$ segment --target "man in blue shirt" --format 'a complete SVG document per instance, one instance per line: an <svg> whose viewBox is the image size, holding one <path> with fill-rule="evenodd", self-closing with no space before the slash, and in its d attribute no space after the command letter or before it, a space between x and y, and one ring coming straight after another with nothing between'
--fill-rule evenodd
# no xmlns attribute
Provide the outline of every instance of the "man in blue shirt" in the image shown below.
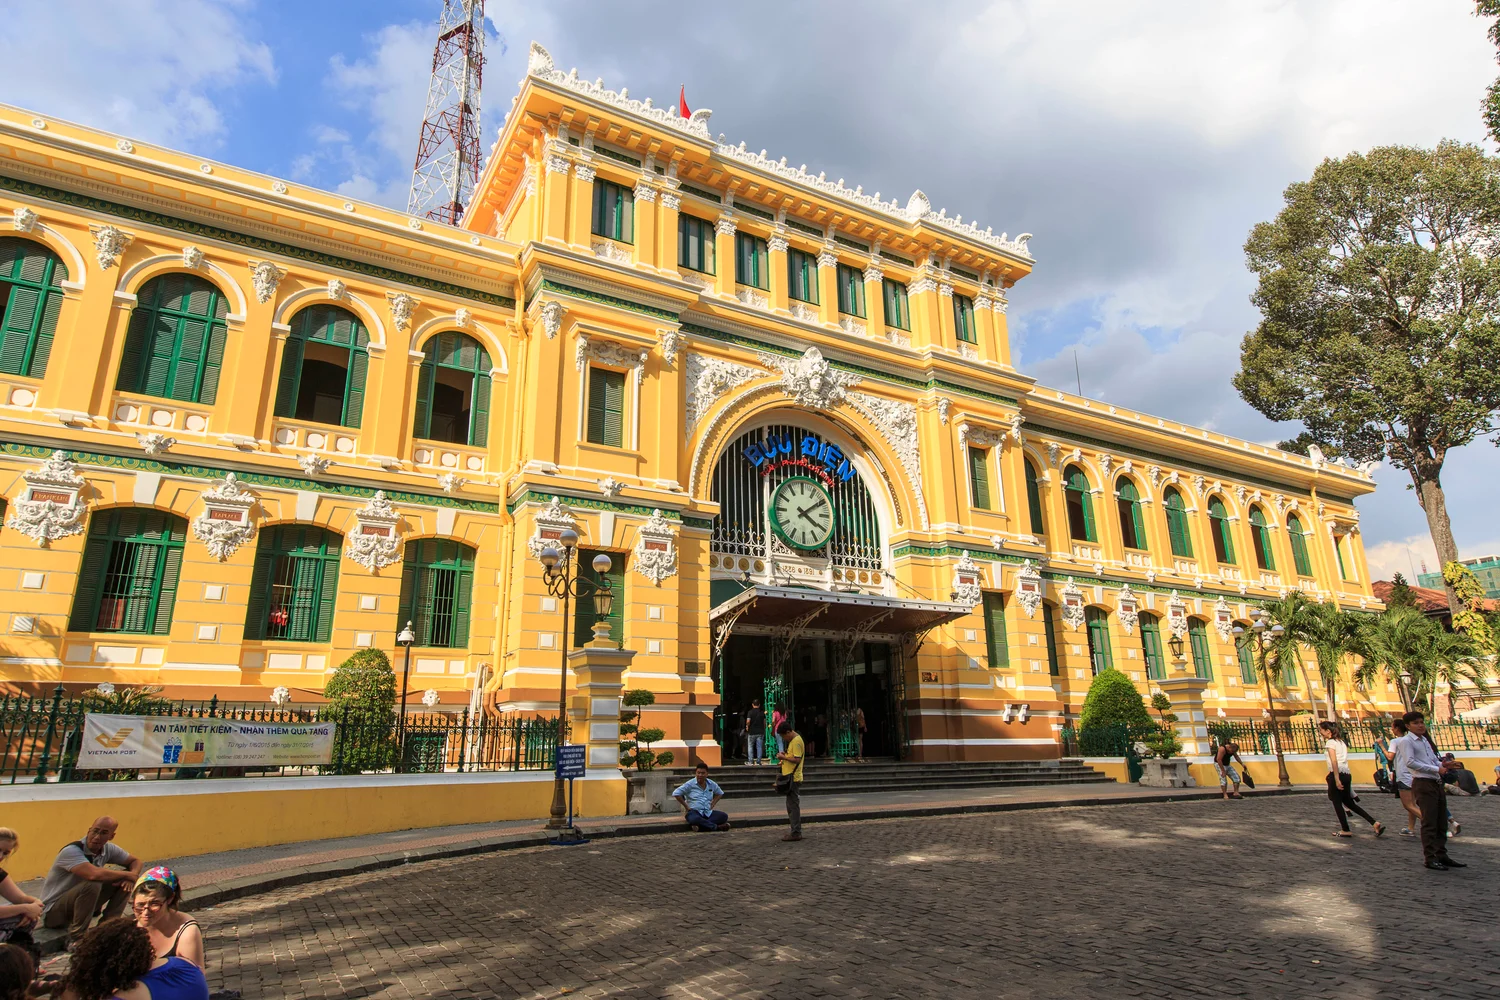
<svg viewBox="0 0 1500 1000"><path fill-rule="evenodd" d="M709 770L706 764L700 763L696 766L694 778L685 782L673 792L673 797L686 809L686 821L694 831L713 830L728 831L730 827L727 814L714 808L723 796L722 788L708 777Z"/></svg>

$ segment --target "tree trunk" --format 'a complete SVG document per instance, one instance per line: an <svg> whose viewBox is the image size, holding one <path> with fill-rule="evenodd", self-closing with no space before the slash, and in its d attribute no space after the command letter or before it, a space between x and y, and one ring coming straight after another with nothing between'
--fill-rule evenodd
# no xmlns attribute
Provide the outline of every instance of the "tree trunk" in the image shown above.
<svg viewBox="0 0 1500 1000"><path fill-rule="evenodd" d="M1413 477L1419 500L1427 520L1439 563L1439 572L1447 563L1458 561L1458 552L1446 506L1445 497L1439 478L1435 475L1423 479L1413 472ZM1464 609L1453 588L1445 584L1450 610L1454 615Z"/></svg>

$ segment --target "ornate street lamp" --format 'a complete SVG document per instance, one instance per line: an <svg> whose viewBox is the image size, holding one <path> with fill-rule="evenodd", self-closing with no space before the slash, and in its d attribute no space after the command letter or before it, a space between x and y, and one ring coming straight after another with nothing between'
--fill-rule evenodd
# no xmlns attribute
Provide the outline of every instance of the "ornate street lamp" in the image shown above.
<svg viewBox="0 0 1500 1000"><path fill-rule="evenodd" d="M406 707L411 658L411 648L417 638L412 627L412 622L408 621L396 638L397 643L405 648L405 652L398 732L399 755L396 770L400 771L404 769L405 759L405 727Z"/></svg>
<svg viewBox="0 0 1500 1000"><path fill-rule="evenodd" d="M1411 687L1413 680L1413 676L1408 669L1403 668L1398 674L1398 678L1400 693L1405 711L1412 711Z"/></svg>
<svg viewBox="0 0 1500 1000"><path fill-rule="evenodd" d="M1174 665L1184 663L1184 645L1182 637L1176 633L1172 633L1169 638L1168 643L1172 656Z"/></svg>
<svg viewBox="0 0 1500 1000"><path fill-rule="evenodd" d="M538 557L544 568L544 582L550 595L562 598L562 632L558 712L557 747L566 745L569 730L566 704L570 599L591 597L594 613L599 622L594 626L595 640L607 639L609 628L604 621L613 610L614 595L607 583L597 583L569 573L573 568L573 554L579 539L577 533L569 528L562 531L557 540L562 549L550 545L542 549ZM568 829L566 794L562 777L555 774L553 799L547 828L560 831ZM601 552L593 558L591 565L595 573L602 576L612 568L612 559Z"/></svg>
<svg viewBox="0 0 1500 1000"><path fill-rule="evenodd" d="M1279 787L1291 787L1275 712L1274 698L1266 663L1268 650L1285 635L1285 628L1279 623L1268 627L1265 609L1257 608L1252 613L1251 633L1247 634L1243 626L1236 626L1233 631L1235 644L1240 649L1251 648L1258 662L1259 668L1265 687L1273 746L1278 764Z"/></svg>

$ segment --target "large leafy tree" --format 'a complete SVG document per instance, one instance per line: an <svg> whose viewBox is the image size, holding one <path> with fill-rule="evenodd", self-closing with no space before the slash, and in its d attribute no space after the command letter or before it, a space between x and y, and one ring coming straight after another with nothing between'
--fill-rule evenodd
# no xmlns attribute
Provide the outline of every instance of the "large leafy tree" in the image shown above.
<svg viewBox="0 0 1500 1000"><path fill-rule="evenodd" d="M1285 205L1274 220L1255 226L1246 245L1248 265L1260 280L1252 299L1264 318L1242 342L1241 368L1233 382L1244 398L1272 420L1300 420L1308 432L1289 446L1304 451L1313 441L1330 454L1363 463L1384 459L1409 474L1442 564L1458 558L1440 477L1449 451L1495 429L1500 393L1500 163L1474 146L1446 141L1433 150L1394 146L1323 161L1308 181L1291 184L1284 193Z"/></svg>
<svg viewBox="0 0 1500 1000"><path fill-rule="evenodd" d="M1500 142L1500 78L1489 87L1482 105L1484 119L1490 135L1496 142ZM1476 0L1476 14L1483 18L1500 19L1500 0ZM1500 20L1493 20L1488 31L1489 38L1500 49Z"/></svg>

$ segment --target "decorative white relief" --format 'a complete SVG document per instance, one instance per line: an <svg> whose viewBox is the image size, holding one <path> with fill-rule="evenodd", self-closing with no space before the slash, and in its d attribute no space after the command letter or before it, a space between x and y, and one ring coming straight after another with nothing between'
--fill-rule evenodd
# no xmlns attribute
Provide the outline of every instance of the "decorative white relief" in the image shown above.
<svg viewBox="0 0 1500 1000"><path fill-rule="evenodd" d="M1048 442L1046 448L1048 457L1049 465L1054 468L1058 467L1061 448L1057 442Z"/></svg>
<svg viewBox="0 0 1500 1000"><path fill-rule="evenodd" d="M914 404L858 392L848 393L848 402L858 411L867 417L892 446L910 482L916 502L921 525L925 530L929 524L922 483L917 426L917 410Z"/></svg>
<svg viewBox="0 0 1500 1000"><path fill-rule="evenodd" d="M638 388L643 380L644 370L649 352L641 348L595 340L580 333L575 348L575 366L579 372L584 370L590 358L603 364L618 367L632 369L635 383Z"/></svg>
<svg viewBox="0 0 1500 1000"><path fill-rule="evenodd" d="M328 459L312 453L307 453L298 457L297 462L304 473L310 476L322 476L333 463Z"/></svg>
<svg viewBox="0 0 1500 1000"><path fill-rule="evenodd" d="M878 254L872 257L864 269L863 276L866 283L877 282L882 282L884 275L883 266L882 268L883 261L879 258Z"/></svg>
<svg viewBox="0 0 1500 1000"><path fill-rule="evenodd" d="M205 510L191 522L194 534L215 558L223 562L256 536L256 526L251 514L257 499L255 495L238 482L234 474L229 472L224 480L218 481L202 494Z"/></svg>
<svg viewBox="0 0 1500 1000"><path fill-rule="evenodd" d="M285 195L288 191L288 186L282 181L278 180L272 182L271 189L276 195Z"/></svg>
<svg viewBox="0 0 1500 1000"><path fill-rule="evenodd" d="M133 241L133 237L112 225L91 226L90 230L94 236L97 261L101 269L108 270L114 266L128 245Z"/></svg>
<svg viewBox="0 0 1500 1000"><path fill-rule="evenodd" d="M184 267L195 270L201 268L205 259L204 253L199 247L190 245L182 248L182 261Z"/></svg>
<svg viewBox="0 0 1500 1000"><path fill-rule="evenodd" d="M1075 630L1082 627L1085 619L1085 606L1083 592L1076 585L1072 577L1068 577L1066 584L1062 591L1061 617L1065 625Z"/></svg>
<svg viewBox="0 0 1500 1000"><path fill-rule="evenodd" d="M1319 446L1314 444L1308 446L1308 456L1310 463L1315 470L1322 468L1326 461L1323 451Z"/></svg>
<svg viewBox="0 0 1500 1000"><path fill-rule="evenodd" d="M636 571L659 587L663 580L677 572L677 558L676 535L671 522L664 517L660 509L655 509L649 519L637 529L632 561Z"/></svg>
<svg viewBox="0 0 1500 1000"><path fill-rule="evenodd" d="M587 183L592 183L596 177L596 171L594 167L585 163L579 163L574 166L573 171L578 180Z"/></svg>
<svg viewBox="0 0 1500 1000"><path fill-rule="evenodd" d="M939 297L950 298L954 295L954 290L951 284L944 282L939 282L937 286Z"/></svg>
<svg viewBox="0 0 1500 1000"><path fill-rule="evenodd" d="M400 517L383 491L377 491L367 504L354 512L357 528L345 538L345 552L350 559L370 571L377 571L398 562L401 558L400 543L397 528Z"/></svg>
<svg viewBox="0 0 1500 1000"><path fill-rule="evenodd" d="M997 550L1003 549L1005 545L1005 540L1000 534L992 534L990 538L990 544Z"/></svg>
<svg viewBox="0 0 1500 1000"><path fill-rule="evenodd" d="M850 316L845 315L840 317L839 322L839 326L842 331L849 334L863 337L867 335L867 329L864 323L862 323Z"/></svg>
<svg viewBox="0 0 1500 1000"><path fill-rule="evenodd" d="M769 308L769 298L765 295L748 287L736 289L736 298L741 302L756 308L765 309Z"/></svg>
<svg viewBox="0 0 1500 1000"><path fill-rule="evenodd" d="M965 550L955 567L953 582L956 603L969 607L977 606L983 600L982 584L983 578L981 568L974 562L969 551Z"/></svg>
<svg viewBox="0 0 1500 1000"><path fill-rule="evenodd" d="M1179 639L1186 635L1188 629L1187 610L1186 602L1181 599L1177 590L1173 590L1167 605L1167 622L1170 635Z"/></svg>
<svg viewBox="0 0 1500 1000"><path fill-rule="evenodd" d="M269 301L274 295L280 283L286 275L286 271L268 261L251 262L252 287L258 302L263 304Z"/></svg>
<svg viewBox="0 0 1500 1000"><path fill-rule="evenodd" d="M1159 487L1162 477L1162 471L1160 467L1154 464L1147 467L1147 475L1153 490Z"/></svg>
<svg viewBox="0 0 1500 1000"><path fill-rule="evenodd" d="M533 535L528 541L528 549L532 557L536 558L560 536L563 530L570 529L576 530L578 522L571 509L563 505L559 497L554 495L544 507L535 514L534 520L536 529Z"/></svg>
<svg viewBox="0 0 1500 1000"><path fill-rule="evenodd" d="M160 433L153 432L146 434L136 434L137 440L146 454L152 456L158 456L168 453L177 443L176 439Z"/></svg>
<svg viewBox="0 0 1500 1000"><path fill-rule="evenodd" d="M767 248L769 252L786 252L789 246L789 242L783 230L772 231L767 238Z"/></svg>
<svg viewBox="0 0 1500 1000"><path fill-rule="evenodd" d="M548 174L567 174L569 170L570 164L566 157L560 155L552 154L545 157L545 167Z"/></svg>
<svg viewBox="0 0 1500 1000"><path fill-rule="evenodd" d="M127 153L132 153L135 147L129 140L121 138L116 141L116 147L120 152Z"/></svg>
<svg viewBox="0 0 1500 1000"><path fill-rule="evenodd" d="M1121 588L1117 597L1117 615L1127 635L1132 634L1139 620L1139 601L1127 582Z"/></svg>
<svg viewBox="0 0 1500 1000"><path fill-rule="evenodd" d="M725 214L718 217L715 223L715 230L717 235L734 235L737 231L737 219L730 215Z"/></svg>
<svg viewBox="0 0 1500 1000"><path fill-rule="evenodd" d="M819 311L815 308L807 304L800 301L793 301L789 307L789 311L794 318L807 322L819 322Z"/></svg>
<svg viewBox="0 0 1500 1000"><path fill-rule="evenodd" d="M1201 500L1204 496L1206 481L1205 477L1201 475L1197 475L1193 477L1192 484L1195 493Z"/></svg>
<svg viewBox="0 0 1500 1000"><path fill-rule="evenodd" d="M644 101L631 100L626 89L616 92L605 88L600 78L592 82L578 78L576 69L566 73L555 67L550 52L533 41L528 56L528 75L624 110L680 132L706 140L712 139L708 129L708 122L712 113L709 109L698 109L688 118L680 117L674 101L663 107L656 107L649 98Z"/></svg>
<svg viewBox="0 0 1500 1000"><path fill-rule="evenodd" d="M998 446L1004 441L1005 435L1003 431L974 424L965 421L958 426L959 440L962 446L971 446L987 448Z"/></svg>
<svg viewBox="0 0 1500 1000"><path fill-rule="evenodd" d="M472 314L470 310L464 307L459 307L455 310L454 319L454 325L462 329L467 329L472 321Z"/></svg>
<svg viewBox="0 0 1500 1000"><path fill-rule="evenodd" d="M391 318L397 329L402 332L406 332L410 327L414 310L419 303L417 299L404 292L387 292Z"/></svg>
<svg viewBox="0 0 1500 1000"><path fill-rule="evenodd" d="M712 283L706 276L690 269L682 269L677 272L679 277L683 282L701 290L707 289L711 287Z"/></svg>
<svg viewBox="0 0 1500 1000"><path fill-rule="evenodd" d="M1238 504L1242 507L1244 506L1248 493L1247 489L1242 485L1237 485L1234 490L1234 494Z"/></svg>
<svg viewBox="0 0 1500 1000"><path fill-rule="evenodd" d="M339 279L330 279L327 284L327 297L332 300L340 300L344 299L347 293L347 286L345 282Z"/></svg>
<svg viewBox="0 0 1500 1000"><path fill-rule="evenodd" d="M909 284L908 293L912 297L926 292L935 290L937 287L937 283L931 276L924 274Z"/></svg>
<svg viewBox="0 0 1500 1000"><path fill-rule="evenodd" d="M762 370L690 352L686 356L687 398L685 412L686 435L691 436L697 424L716 401L734 389L752 380L763 377L768 373Z"/></svg>
<svg viewBox="0 0 1500 1000"><path fill-rule="evenodd" d="M540 312L545 334L548 340L555 338L559 333L564 309L563 304L555 300L546 301L541 307Z"/></svg>
<svg viewBox="0 0 1500 1000"><path fill-rule="evenodd" d="M937 410L939 415L940 423L946 425L949 420L949 415L951 407L951 399L944 397L937 400Z"/></svg>
<svg viewBox="0 0 1500 1000"><path fill-rule="evenodd" d="M799 405L821 409L829 409L844 401L847 390L861 381L860 377L834 370L816 347L809 347L799 358L793 359L763 353L758 356L763 365L781 372L781 385L784 393Z"/></svg>
<svg viewBox="0 0 1500 1000"><path fill-rule="evenodd" d="M894 328L887 328L886 333L886 338L887 342L895 346L909 349L911 345L911 340L910 336Z"/></svg>
<svg viewBox="0 0 1500 1000"><path fill-rule="evenodd" d="M1113 457L1108 453L1100 453L1098 456L1098 461L1101 471L1102 477L1108 481L1113 463Z"/></svg>
<svg viewBox="0 0 1500 1000"><path fill-rule="evenodd" d="M440 702L440 693L435 689L427 689L422 696L422 703L426 708L431 709L435 708Z"/></svg>
<svg viewBox="0 0 1500 1000"><path fill-rule="evenodd" d="M675 367L679 349L683 339L681 334L672 330L665 330L661 332L659 345L663 360L666 365Z"/></svg>
<svg viewBox="0 0 1500 1000"><path fill-rule="evenodd" d="M679 211L681 203L681 196L671 191L663 191L661 197L662 203L664 208L671 211Z"/></svg>
<svg viewBox="0 0 1500 1000"><path fill-rule="evenodd" d="M634 199L641 202L654 203L657 195L657 190L642 180L636 184L634 190Z"/></svg>
<svg viewBox="0 0 1500 1000"><path fill-rule="evenodd" d="M1042 579L1032 560L1026 559L1017 573L1017 584L1015 592L1015 598L1030 619L1034 617L1042 602Z"/></svg>
<svg viewBox="0 0 1500 1000"><path fill-rule="evenodd" d="M611 241L591 241L591 250L599 258L627 264L634 264L633 254L620 245Z"/></svg>
<svg viewBox="0 0 1500 1000"><path fill-rule="evenodd" d="M1009 423L1011 440L1018 446L1022 445L1024 441L1022 429L1026 418L1018 412L1012 415Z"/></svg>
<svg viewBox="0 0 1500 1000"><path fill-rule="evenodd" d="M819 268L836 268L838 261L837 251L832 247L828 246L824 246L820 250L817 256L817 264Z"/></svg>
<svg viewBox="0 0 1500 1000"><path fill-rule="evenodd" d="M623 485L612 477L608 477L603 479L598 480L597 484L602 495L608 498L613 498L619 495L623 489Z"/></svg>
<svg viewBox="0 0 1500 1000"><path fill-rule="evenodd" d="M1225 599L1221 596L1214 605L1214 624L1222 643L1228 643L1231 639L1233 624L1232 613ZM1241 594L1245 593L1245 589L1241 587Z"/></svg>
<svg viewBox="0 0 1500 1000"><path fill-rule="evenodd" d="M462 489L470 481L451 471L437 476L437 481L440 487L445 493L450 494Z"/></svg>
<svg viewBox="0 0 1500 1000"><path fill-rule="evenodd" d="M85 480L67 453L56 449L37 469L22 473L27 486L23 498L14 502L7 526L35 540L41 548L51 542L83 531L86 504L80 496Z"/></svg>
<svg viewBox="0 0 1500 1000"><path fill-rule="evenodd" d="M958 351L961 357L967 360L979 360L979 354L977 348L968 343L960 342L958 345Z"/></svg>
<svg viewBox="0 0 1500 1000"><path fill-rule="evenodd" d="M30 208L25 206L18 206L13 211L12 216L13 226L15 230L23 232L31 232L37 223L39 218L38 214Z"/></svg>

